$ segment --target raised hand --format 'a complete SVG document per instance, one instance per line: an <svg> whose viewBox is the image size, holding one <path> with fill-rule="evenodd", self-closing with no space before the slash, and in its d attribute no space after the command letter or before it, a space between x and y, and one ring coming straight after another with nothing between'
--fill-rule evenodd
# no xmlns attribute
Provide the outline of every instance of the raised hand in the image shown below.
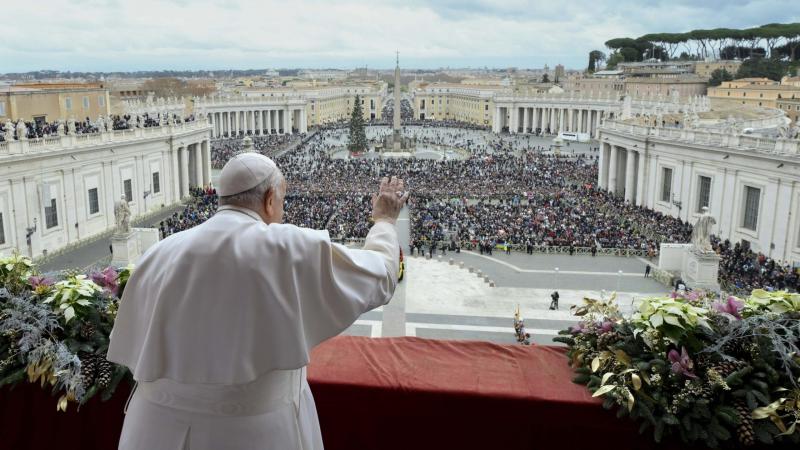
<svg viewBox="0 0 800 450"><path fill-rule="evenodd" d="M404 183L402 179L395 177L384 178L381 180L379 193L373 195L372 199L373 211L373 219L375 222L384 221L395 224L400 211L408 198L408 192L404 192Z"/></svg>

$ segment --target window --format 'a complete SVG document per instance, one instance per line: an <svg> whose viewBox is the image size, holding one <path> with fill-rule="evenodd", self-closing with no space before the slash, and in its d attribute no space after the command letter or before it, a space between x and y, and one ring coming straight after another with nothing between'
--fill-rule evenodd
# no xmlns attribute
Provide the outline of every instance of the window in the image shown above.
<svg viewBox="0 0 800 450"><path fill-rule="evenodd" d="M50 199L50 205L45 207L45 220L46 228L48 229L56 227L58 224L58 219L56 199Z"/></svg>
<svg viewBox="0 0 800 450"><path fill-rule="evenodd" d="M128 179L123 181L123 188L126 199L129 202L133 201L132 188L132 183L130 179Z"/></svg>
<svg viewBox="0 0 800 450"><path fill-rule="evenodd" d="M1 212L0 214L0 245L2 245L6 243L4 231L4 229L3 215Z"/></svg>
<svg viewBox="0 0 800 450"><path fill-rule="evenodd" d="M699 186L698 193L698 199L697 212L702 213L704 207L709 207L710 201L711 178L704 176L700 176L698 186Z"/></svg>
<svg viewBox="0 0 800 450"><path fill-rule="evenodd" d="M105 97L104 95L100 95L99 97L98 95L98 103L99 107L104 107L105 105Z"/></svg>
<svg viewBox="0 0 800 450"><path fill-rule="evenodd" d="M89 97L85 96L83 98L83 108L85 109L89 109L90 106Z"/></svg>
<svg viewBox="0 0 800 450"><path fill-rule="evenodd" d="M159 172L154 172L152 175L152 183L153 193L155 194L160 192L160 179Z"/></svg>
<svg viewBox="0 0 800 450"><path fill-rule="evenodd" d="M749 186L745 186L744 213L742 227L751 230L756 231L758 218L760 197L760 190L761 189Z"/></svg>
<svg viewBox="0 0 800 450"><path fill-rule="evenodd" d="M0 102L0 116L4 116L6 115L6 111L5 104L4 102Z"/></svg>
<svg viewBox="0 0 800 450"><path fill-rule="evenodd" d="M92 188L88 190L89 211L89 215L96 214L100 211L99 206L98 188Z"/></svg>
<svg viewBox="0 0 800 450"><path fill-rule="evenodd" d="M70 110L72 109L72 101L71 97L66 97L65 100L65 109Z"/></svg>
<svg viewBox="0 0 800 450"><path fill-rule="evenodd" d="M661 201L664 202L670 202L671 196L672 172L672 168L662 168L662 178Z"/></svg>

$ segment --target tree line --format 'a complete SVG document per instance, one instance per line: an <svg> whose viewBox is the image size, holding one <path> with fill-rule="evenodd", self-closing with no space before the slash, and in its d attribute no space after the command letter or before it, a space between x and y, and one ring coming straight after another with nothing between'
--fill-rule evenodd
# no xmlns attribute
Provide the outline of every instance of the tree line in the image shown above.
<svg viewBox="0 0 800 450"><path fill-rule="evenodd" d="M590 51L588 71L594 71L599 61L607 60L607 68L613 68L620 62L634 62L656 57L662 61L673 60L703 60L707 58L724 59L744 59L757 57L788 61L794 64L800 59L800 23L791 23L785 24L774 23L746 29L719 28L711 29L699 29L681 33L651 33L636 38L624 37L611 39L605 42L606 47L611 51L607 58L603 52L596 50Z"/></svg>

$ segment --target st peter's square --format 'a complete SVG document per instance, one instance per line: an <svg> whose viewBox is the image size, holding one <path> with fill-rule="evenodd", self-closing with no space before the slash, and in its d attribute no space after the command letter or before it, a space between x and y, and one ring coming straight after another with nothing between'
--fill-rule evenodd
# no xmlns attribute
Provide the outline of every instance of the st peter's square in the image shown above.
<svg viewBox="0 0 800 450"><path fill-rule="evenodd" d="M541 1L327 2L47 0L38 10L19 4L3 6L7 22L0 48L0 449L230 450L587 448L796 448L800 443L800 22L797 9L780 0L619 2L582 0L557 5Z"/></svg>

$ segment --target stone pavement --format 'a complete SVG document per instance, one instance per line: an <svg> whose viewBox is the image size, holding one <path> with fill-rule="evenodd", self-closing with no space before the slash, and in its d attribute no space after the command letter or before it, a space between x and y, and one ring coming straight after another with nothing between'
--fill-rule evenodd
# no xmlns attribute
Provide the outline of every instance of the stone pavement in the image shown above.
<svg viewBox="0 0 800 450"><path fill-rule="evenodd" d="M432 259L408 255L408 213L404 209L398 221L398 233L406 255L405 280L399 284L392 302L362 316L345 334L377 337L400 336L416 336L430 338L487 340L500 343L516 343L512 324L514 312L518 305L534 344L550 344L558 331L578 322L569 312L570 306L582 303L584 296L596 298L618 291L617 301L623 312L631 312L641 298L667 293L668 288L643 275L647 261L639 258L558 254L495 253L491 256L465 251L458 253L450 252ZM549 310L552 289L558 289L560 295L559 310ZM477 275L477 271L491 280L495 287Z"/></svg>

